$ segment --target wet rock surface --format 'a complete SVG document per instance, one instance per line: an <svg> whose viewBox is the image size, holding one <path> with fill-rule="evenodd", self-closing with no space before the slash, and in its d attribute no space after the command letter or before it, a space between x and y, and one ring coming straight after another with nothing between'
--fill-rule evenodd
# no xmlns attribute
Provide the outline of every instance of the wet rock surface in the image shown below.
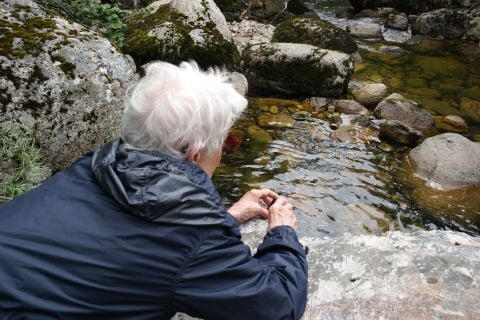
<svg viewBox="0 0 480 320"><path fill-rule="evenodd" d="M380 123L380 137L393 141L399 144L410 146L415 146L419 144L424 138L423 132L416 130L400 121L394 120L388 120Z"/></svg>
<svg viewBox="0 0 480 320"><path fill-rule="evenodd" d="M426 139L421 145L410 151L409 156L410 161L417 175L428 182L432 186L444 189L452 189L470 186L480 186L480 143L473 142L466 138L456 133L446 133Z"/></svg>
<svg viewBox="0 0 480 320"><path fill-rule="evenodd" d="M335 111L338 112L355 115L356 114L367 114L369 113L368 109L367 109L357 102L353 100L347 100L341 99L343 100L334 100L330 103L335 107Z"/></svg>
<svg viewBox="0 0 480 320"><path fill-rule="evenodd" d="M0 123L15 121L26 130L32 130L44 156L42 160L52 170L64 169L81 155L107 142L117 136L124 103L125 90L134 80L135 66L105 39L79 25L45 11L31 1L9 0L0 3L0 22L3 27L0 54Z"/></svg>
<svg viewBox="0 0 480 320"><path fill-rule="evenodd" d="M392 94L385 99L375 108L374 113L379 119L394 120L400 121L416 129L422 130L433 128L435 123L433 118L428 111L419 107L417 103L398 94Z"/></svg>

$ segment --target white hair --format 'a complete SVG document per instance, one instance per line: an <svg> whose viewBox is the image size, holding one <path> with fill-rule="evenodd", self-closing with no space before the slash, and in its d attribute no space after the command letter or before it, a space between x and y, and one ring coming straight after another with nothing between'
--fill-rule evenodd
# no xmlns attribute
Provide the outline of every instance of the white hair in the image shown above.
<svg viewBox="0 0 480 320"><path fill-rule="evenodd" d="M170 155L183 158L192 153L199 152L210 155L220 148L228 131L240 115L247 105L247 100L234 89L232 84L228 82L228 75L225 71L218 69L210 69L206 72L201 71L196 63L192 61L181 63L179 67L165 62L155 62L148 65L144 77L130 91L125 112L122 121L122 137L125 142L135 148L159 150Z"/></svg>

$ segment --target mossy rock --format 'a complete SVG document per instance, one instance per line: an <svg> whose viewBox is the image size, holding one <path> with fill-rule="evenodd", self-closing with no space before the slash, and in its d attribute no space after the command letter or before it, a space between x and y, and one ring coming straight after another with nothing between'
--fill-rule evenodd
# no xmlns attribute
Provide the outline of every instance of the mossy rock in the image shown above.
<svg viewBox="0 0 480 320"><path fill-rule="evenodd" d="M255 45L244 51L245 73L254 91L261 93L276 93L285 96L314 96L337 97L346 92L347 87L353 72L353 61L349 55L341 52L322 49L311 45L294 43L273 43Z"/></svg>
<svg viewBox="0 0 480 320"><path fill-rule="evenodd" d="M468 20L467 14L464 10L446 9L440 9L425 13L419 16L412 27L412 34L420 34L432 37L439 37L447 39L457 39L462 37L467 32Z"/></svg>
<svg viewBox="0 0 480 320"><path fill-rule="evenodd" d="M297 17L281 23L276 28L271 42L280 42L303 43L317 46L326 49L342 51L348 53L352 53L358 50L357 45L349 33L328 22L314 18L309 18Z"/></svg>
<svg viewBox="0 0 480 320"><path fill-rule="evenodd" d="M131 55L139 66L154 60L161 60L176 64L191 59L195 60L201 67L220 66L224 65L229 68L233 68L239 61L239 54L233 42L226 40L213 23L199 24L188 22L186 16L172 11L168 5L159 8L156 12L143 16L135 17L129 22L125 32L125 52Z"/></svg>

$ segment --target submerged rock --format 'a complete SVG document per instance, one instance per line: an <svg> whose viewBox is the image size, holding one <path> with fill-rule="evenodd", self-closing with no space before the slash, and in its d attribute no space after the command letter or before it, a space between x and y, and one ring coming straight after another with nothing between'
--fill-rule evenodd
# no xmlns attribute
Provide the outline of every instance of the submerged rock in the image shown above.
<svg viewBox="0 0 480 320"><path fill-rule="evenodd" d="M265 115L260 115L258 118L258 123L260 127L275 128L275 129L282 128L291 128L295 125L295 120L291 117L287 115L275 114L263 114Z"/></svg>
<svg viewBox="0 0 480 320"><path fill-rule="evenodd" d="M201 67L220 66L225 65L231 68L239 62L239 54L231 39L231 34L224 16L212 0L197 0L193 1L173 0L170 4L159 7L157 11L144 15L136 16L129 20L125 33L125 51L133 56L139 66L154 60L161 60L177 64L185 60L194 59Z"/></svg>
<svg viewBox="0 0 480 320"><path fill-rule="evenodd" d="M412 150L409 154L410 161L417 175L421 178L427 181L432 185L444 189L452 189L470 186L480 186L480 143L473 142L466 138L456 133L446 133L426 139L421 145Z"/></svg>
<svg viewBox="0 0 480 320"><path fill-rule="evenodd" d="M435 121L428 111L419 107L417 103L411 100L405 98L399 94L394 93L378 104L374 111L375 115L380 119L393 120L398 120L418 130L425 130L434 128Z"/></svg>
<svg viewBox="0 0 480 320"><path fill-rule="evenodd" d="M0 123L14 121L26 130L31 130L43 154L42 160L54 171L64 169L80 156L95 147L102 145L117 136L124 103L125 90L134 82L135 67L130 60L113 47L109 41L75 23L70 22L43 9L32 1L8 0L0 2L1 43L0 48Z"/></svg>
<svg viewBox="0 0 480 320"><path fill-rule="evenodd" d="M261 44L250 47L244 53L246 74L250 84L258 90L266 92L290 95L301 95L335 97L341 95L346 89L353 72L353 63L349 55L335 51L321 49L312 45L289 43L274 43L270 44Z"/></svg>
<svg viewBox="0 0 480 320"><path fill-rule="evenodd" d="M280 42L303 43L313 45L325 49L341 51L348 53L353 53L359 49L350 34L330 23L319 19L320 18L307 18L297 17L281 23L275 29L272 41L275 42Z"/></svg>
<svg viewBox="0 0 480 320"><path fill-rule="evenodd" d="M447 115L449 116L445 116L435 117L436 127L436 128L441 130L444 131L458 133L463 133L468 132L468 126L465 120L462 118L458 116L454 115Z"/></svg>
<svg viewBox="0 0 480 320"><path fill-rule="evenodd" d="M473 100L465 97L461 99L460 110L464 112L468 117L474 121L479 122L480 122L480 101Z"/></svg>
<svg viewBox="0 0 480 320"><path fill-rule="evenodd" d="M373 84L369 84L359 89L353 91L352 94L355 100L361 104L368 107L375 107L387 96L388 90L387 86L381 83L375 83Z"/></svg>
<svg viewBox="0 0 480 320"><path fill-rule="evenodd" d="M378 141L378 133L368 127L357 125L341 125L339 128L331 133L330 138L341 142L355 144L365 144L369 143L373 141Z"/></svg>

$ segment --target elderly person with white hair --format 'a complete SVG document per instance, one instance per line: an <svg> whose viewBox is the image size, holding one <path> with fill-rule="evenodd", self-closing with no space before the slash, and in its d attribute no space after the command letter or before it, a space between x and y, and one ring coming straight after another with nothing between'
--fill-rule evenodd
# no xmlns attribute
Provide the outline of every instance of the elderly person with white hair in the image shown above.
<svg viewBox="0 0 480 320"><path fill-rule="evenodd" d="M223 71L213 70L202 73L194 63L182 63L180 67L156 61L146 68L146 74L130 92L123 120L120 138L82 157L68 169L58 173L39 187L0 207L0 319L170 319L177 311L205 319L299 319L305 309L307 289L307 266L305 252L295 234L296 222L291 203L271 190L251 190L227 211L210 179L221 158L223 141L230 128L248 104L245 98L235 91ZM267 233L255 256L240 239L239 225L257 216L268 219Z"/></svg>

